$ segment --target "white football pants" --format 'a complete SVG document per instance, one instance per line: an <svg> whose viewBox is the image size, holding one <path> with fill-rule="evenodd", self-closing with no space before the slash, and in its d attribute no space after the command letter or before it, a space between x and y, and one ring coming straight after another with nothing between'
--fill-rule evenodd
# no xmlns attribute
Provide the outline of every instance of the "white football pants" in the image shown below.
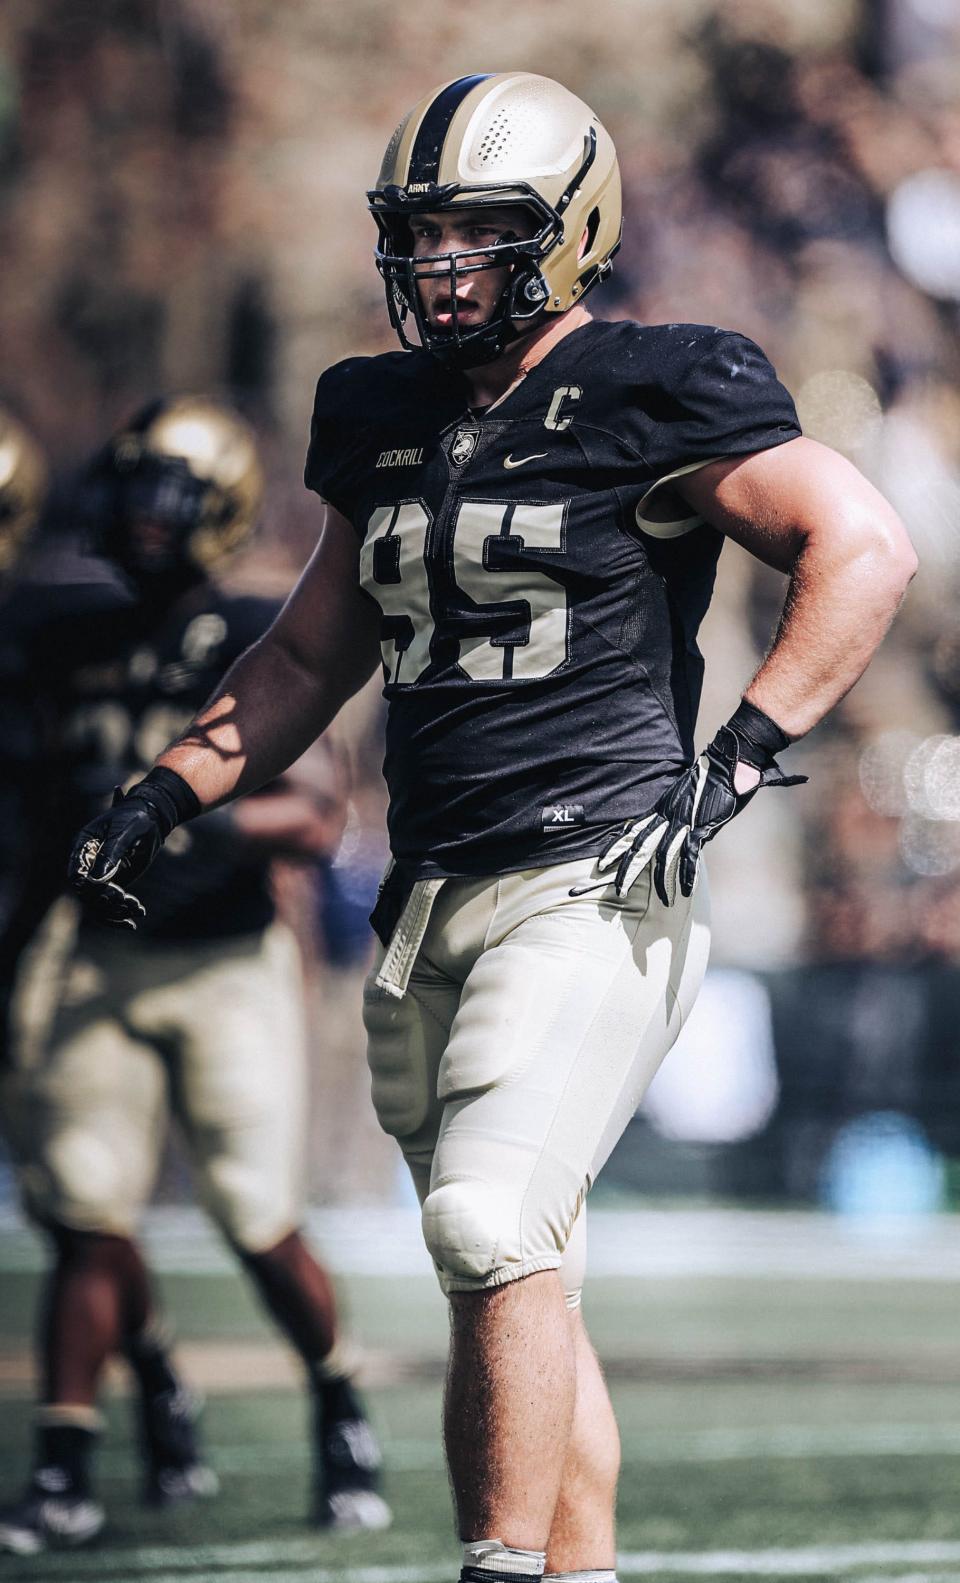
<svg viewBox="0 0 960 1583"><path fill-rule="evenodd" d="M709 942L707 891L703 871L694 897L663 907L646 872L623 899L607 884L572 898L571 889L598 879L589 859L478 880L445 880L436 897L405 996L399 1000L374 984L384 953L380 948L364 996L374 1103L382 1128L399 1140L421 1201L424 1236L446 1293L486 1289L544 1270L561 1268L569 1306L578 1303L585 1259L583 1199L624 1130L691 1008L705 971Z"/></svg>
<svg viewBox="0 0 960 1583"><path fill-rule="evenodd" d="M181 1127L203 1204L234 1244L253 1253L271 1247L299 1224L302 1212L306 1060L299 949L293 935L278 922L257 935L174 944L101 930L73 951L72 903L64 903L32 949L19 988L22 1011L18 1058L0 1086L0 1096L26 1209L36 1218L84 1230L131 1235L152 1189L171 1111Z"/></svg>

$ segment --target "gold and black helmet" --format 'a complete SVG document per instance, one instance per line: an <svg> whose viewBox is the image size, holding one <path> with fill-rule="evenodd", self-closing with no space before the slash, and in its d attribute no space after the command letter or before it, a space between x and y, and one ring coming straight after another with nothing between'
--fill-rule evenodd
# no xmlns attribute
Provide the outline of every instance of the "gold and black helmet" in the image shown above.
<svg viewBox="0 0 960 1583"><path fill-rule="evenodd" d="M37 522L46 497L48 485L48 470L41 450L24 426L4 407L0 406L0 575L11 569Z"/></svg>
<svg viewBox="0 0 960 1583"><path fill-rule="evenodd" d="M90 469L91 508L98 519L96 532L101 550L135 576L168 573L180 565L204 573L247 543L253 531L263 495L263 476L254 435L248 423L230 407L206 397L186 395L152 402L111 438Z"/></svg>
<svg viewBox="0 0 960 1583"><path fill-rule="evenodd" d="M446 363L468 367L492 360L512 341L551 315L566 312L607 276L620 242L622 217L619 169L613 142L594 112L570 91L548 78L523 71L462 77L427 94L404 118L388 145L376 185L366 196L381 235L375 261L384 280L390 319L404 347L413 347L405 329L412 314L421 346ZM411 215L506 204L515 205L531 218L536 231L520 240L512 232L492 246L412 258ZM458 275L506 265L512 270L497 309L483 325L463 328L457 323L455 286ZM442 331L428 322L417 287L417 270L436 271L449 269L454 322Z"/></svg>

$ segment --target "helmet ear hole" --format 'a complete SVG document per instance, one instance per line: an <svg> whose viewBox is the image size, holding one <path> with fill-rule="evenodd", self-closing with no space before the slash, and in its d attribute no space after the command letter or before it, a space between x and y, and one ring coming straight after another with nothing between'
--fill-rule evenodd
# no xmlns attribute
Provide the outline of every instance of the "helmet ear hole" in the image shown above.
<svg viewBox="0 0 960 1583"><path fill-rule="evenodd" d="M600 222L600 209L595 206L591 211L588 217L579 251L578 258L582 259L589 256L594 246L599 228Z"/></svg>

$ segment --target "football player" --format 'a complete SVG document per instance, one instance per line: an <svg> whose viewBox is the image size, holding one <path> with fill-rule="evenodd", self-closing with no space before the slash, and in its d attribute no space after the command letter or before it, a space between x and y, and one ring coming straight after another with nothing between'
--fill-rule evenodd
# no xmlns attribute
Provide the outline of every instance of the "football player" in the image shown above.
<svg viewBox="0 0 960 1583"><path fill-rule="evenodd" d="M381 662L388 708L385 766L393 860L373 917L382 942L365 997L374 1101L383 1127L399 1139L422 1201L423 1232L453 1310L444 1435L464 1552L460 1580L613 1579L618 1432L579 1310L586 1194L690 1009L707 959L707 903L699 850L764 787L789 785L776 756L812 727L857 678L886 630L916 562L895 514L849 463L800 435L793 404L761 350L739 333L700 325L595 321L583 300L608 276L621 234L620 187L614 145L594 111L559 84L531 73L464 76L426 95L396 128L370 197L390 318L405 350L338 363L319 379L305 480L326 502L322 539L298 586L266 637L236 664L200 715L118 807L81 832L71 863L78 894L122 922L140 910L129 889L177 826L280 773ZM790 575L788 598L773 646L727 723L699 755L693 742L702 668L696 641L725 535Z"/></svg>
<svg viewBox="0 0 960 1583"><path fill-rule="evenodd" d="M74 936L69 901L53 910L16 989L22 1033L4 1094L25 1206L52 1239L55 1259L43 1307L36 1464L24 1499L0 1514L0 1546L27 1553L51 1542L84 1543L102 1527L104 1510L91 1491L91 1461L100 1424L96 1402L103 1366L114 1350L126 1355L138 1380L148 1499L162 1503L213 1492L216 1481L199 1456L194 1425L196 1402L174 1371L133 1231L156 1174L169 1110L180 1124L203 1202L232 1245L272 1316L304 1361L312 1397L316 1460L315 1518L320 1525L341 1531L386 1526L390 1515L376 1488L379 1455L338 1336L332 1284L300 1235L305 1062L298 950L293 936L273 918L269 863L277 855L310 862L335 850L342 823L342 798L317 798L288 779L168 844L143 893L147 916L120 938L88 916ZM123 571L133 592L104 591L94 617L34 634L33 663L54 657L41 682L58 724L59 764L45 776L63 788L64 810L49 809L47 834L108 803L113 786L140 775L170 734L186 724L230 662L269 626L277 602L224 592L211 570L249 538L263 484L252 433L238 416L216 402L187 397L153 404L113 438L85 481L101 553Z"/></svg>

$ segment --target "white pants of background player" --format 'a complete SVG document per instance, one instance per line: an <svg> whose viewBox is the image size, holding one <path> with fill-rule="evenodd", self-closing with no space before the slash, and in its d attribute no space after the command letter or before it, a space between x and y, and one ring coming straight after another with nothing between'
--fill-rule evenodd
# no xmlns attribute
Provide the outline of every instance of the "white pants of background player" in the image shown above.
<svg viewBox="0 0 960 1583"><path fill-rule="evenodd" d="M181 1127L200 1199L233 1244L251 1254L270 1248L299 1225L302 1213L306 1062L299 950L291 931L276 922L259 934L178 944L101 930L74 946L72 905L58 907L29 955L18 990L20 1035L16 1061L3 1082L4 1110L25 1207L33 1217L80 1230L131 1236L153 1187L171 1113Z"/></svg>
<svg viewBox="0 0 960 1583"><path fill-rule="evenodd" d="M579 1304L585 1260L585 1196L624 1130L691 1008L703 978L709 947L708 901L703 877L691 897L664 908L645 873L623 899L608 884L576 897L570 890L598 881L592 859L477 880L446 880L438 890L405 994L398 999L375 983L385 953L381 949L364 993L374 1103L382 1128L399 1140L421 1201L424 1237L446 1293L486 1289L544 1270L560 1268L569 1307Z"/></svg>

